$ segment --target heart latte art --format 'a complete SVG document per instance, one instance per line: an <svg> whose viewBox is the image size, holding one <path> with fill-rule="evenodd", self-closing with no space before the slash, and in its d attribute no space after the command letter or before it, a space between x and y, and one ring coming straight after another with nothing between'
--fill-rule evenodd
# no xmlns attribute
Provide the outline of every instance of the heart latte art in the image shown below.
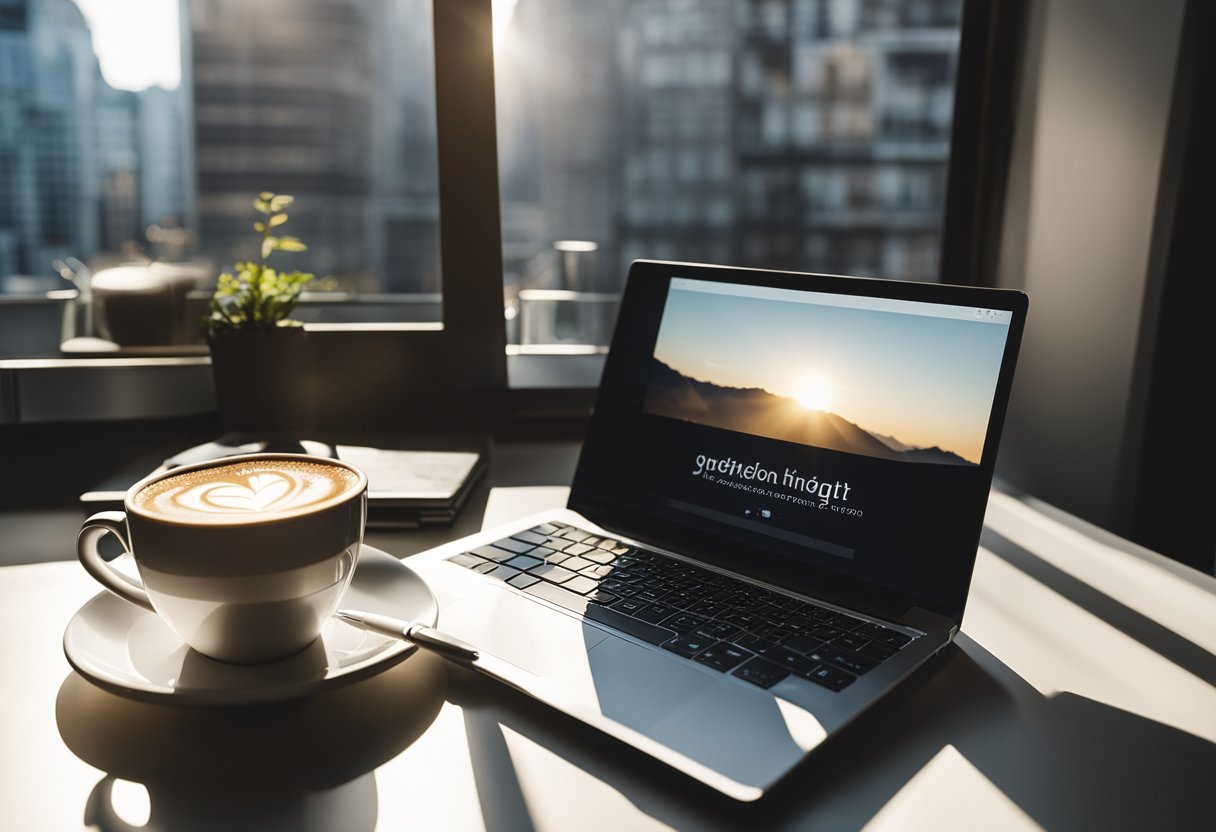
<svg viewBox="0 0 1216 832"><path fill-rule="evenodd" d="M274 459L240 462L187 472L151 483L136 494L134 501L136 507L146 513L171 519L199 522L227 522L258 519L307 509L339 497L358 485L358 476L341 466L314 462Z"/></svg>

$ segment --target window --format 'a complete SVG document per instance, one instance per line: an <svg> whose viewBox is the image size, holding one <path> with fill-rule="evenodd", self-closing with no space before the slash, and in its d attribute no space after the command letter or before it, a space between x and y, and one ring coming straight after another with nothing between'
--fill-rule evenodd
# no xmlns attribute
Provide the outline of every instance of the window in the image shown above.
<svg viewBox="0 0 1216 832"><path fill-rule="evenodd" d="M203 260L207 277L257 255L252 200L263 189L296 196L286 231L308 242L310 251L290 256L294 266L329 278L333 292L315 294L298 311L303 320L438 320L440 284L432 0L194 0L185 4L173 0L0 0L0 296L68 288L51 263L77 258L92 271L145 256L167 261Z"/></svg>
<svg viewBox="0 0 1216 832"><path fill-rule="evenodd" d="M493 0L505 309L510 340L525 347L606 341L627 264L635 258L663 258L933 280L937 275L962 0ZM308 321L434 321L442 318L432 0L129 0L0 0L0 294L67 288L50 263L78 256L94 269L144 253L165 260L204 258L218 268L252 255L250 198L261 189L295 194L290 230L311 246L292 263L333 280L337 292L314 294L298 315Z"/></svg>
<svg viewBox="0 0 1216 832"><path fill-rule="evenodd" d="M526 317L560 312L554 304L529 310L534 290L569 290L597 297L619 292L628 264L634 258L663 258L925 280L937 279L962 0L684 0L504 0L495 4L499 134L507 302ZM584 241L584 250L574 257L560 248L568 240ZM555 327L524 326L524 333L556 332Z"/></svg>

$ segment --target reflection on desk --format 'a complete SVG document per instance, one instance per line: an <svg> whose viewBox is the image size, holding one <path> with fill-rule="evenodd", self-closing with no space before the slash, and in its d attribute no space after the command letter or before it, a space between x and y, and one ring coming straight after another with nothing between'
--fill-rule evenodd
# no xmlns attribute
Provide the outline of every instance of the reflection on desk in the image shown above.
<svg viewBox="0 0 1216 832"><path fill-rule="evenodd" d="M348 829L357 832L376 829L377 791L373 771L414 742L430 726L443 703L446 676L440 659L421 653L371 679L295 702L239 708L194 708L144 703L101 690L74 673L66 676L55 702L55 716L63 742L77 757L107 774L92 790L84 811L85 822L104 830L140 826L155 830L201 829L252 830ZM149 816L145 823L135 823L113 793L116 777L144 786Z"/></svg>
<svg viewBox="0 0 1216 832"><path fill-rule="evenodd" d="M433 657L420 652L392 671L322 699L238 712L200 712L130 702L97 690L70 673L57 644L65 622L97 589L74 562L0 568L0 623L11 636L0 651L0 828L69 830L91 822L122 828L111 813L123 779L147 785L152 819L270 817L302 828L535 829L1121 829L1216 828L1216 803L1210 781L1216 754L1216 582L1038 504L997 493L991 501L963 634L942 654L820 750L757 804L736 804L625 745L473 673L446 665L446 695ZM537 492L536 505L519 510L547 508L557 492ZM188 757L179 750L190 745L207 750ZM395 551L384 535L376 545Z"/></svg>

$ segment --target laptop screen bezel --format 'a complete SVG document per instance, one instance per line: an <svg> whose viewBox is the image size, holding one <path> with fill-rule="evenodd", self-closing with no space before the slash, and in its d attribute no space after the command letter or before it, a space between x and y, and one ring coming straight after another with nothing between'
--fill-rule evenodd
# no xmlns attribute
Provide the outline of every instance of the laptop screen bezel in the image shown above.
<svg viewBox="0 0 1216 832"><path fill-rule="evenodd" d="M638 260L631 265L612 343L607 357L593 415L575 473L568 506L604 528L635 540L804 594L897 620L912 608L925 609L961 622L980 537L1027 310L1027 297L1020 291L821 274L786 272L666 261ZM958 584L963 590L942 601L916 596L810 564L793 564L761 548L724 540L696 526L654 515L629 505L625 495L602 493L593 461L611 453L614 443L628 442L623 415L637 415L632 404L642 401L636 380L643 375L636 361L650 365L671 280L677 277L771 288L977 307L1010 312L1010 323L974 492L958 506L959 523L967 525L968 550L950 554L968 574Z"/></svg>

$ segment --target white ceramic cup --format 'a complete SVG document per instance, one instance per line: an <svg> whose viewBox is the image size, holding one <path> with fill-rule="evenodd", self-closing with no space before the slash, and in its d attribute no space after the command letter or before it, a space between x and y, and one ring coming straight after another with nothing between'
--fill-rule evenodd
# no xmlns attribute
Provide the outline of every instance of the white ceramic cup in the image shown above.
<svg viewBox="0 0 1216 832"><path fill-rule="evenodd" d="M227 662L256 663L287 657L311 644L336 608L353 575L363 538L367 507L367 476L358 469L337 460L293 454L251 454L184 466L146 478L127 491L123 512L99 512L85 521L77 540L78 557L88 572L110 591L159 615L190 647L210 657ZM345 485L327 496L303 494L297 481L311 464L333 469ZM136 562L138 581L111 566L98 552L97 543L107 532L116 535ZM202 511L158 511L146 498L153 493L185 493L197 471L199 482L190 494Z"/></svg>

